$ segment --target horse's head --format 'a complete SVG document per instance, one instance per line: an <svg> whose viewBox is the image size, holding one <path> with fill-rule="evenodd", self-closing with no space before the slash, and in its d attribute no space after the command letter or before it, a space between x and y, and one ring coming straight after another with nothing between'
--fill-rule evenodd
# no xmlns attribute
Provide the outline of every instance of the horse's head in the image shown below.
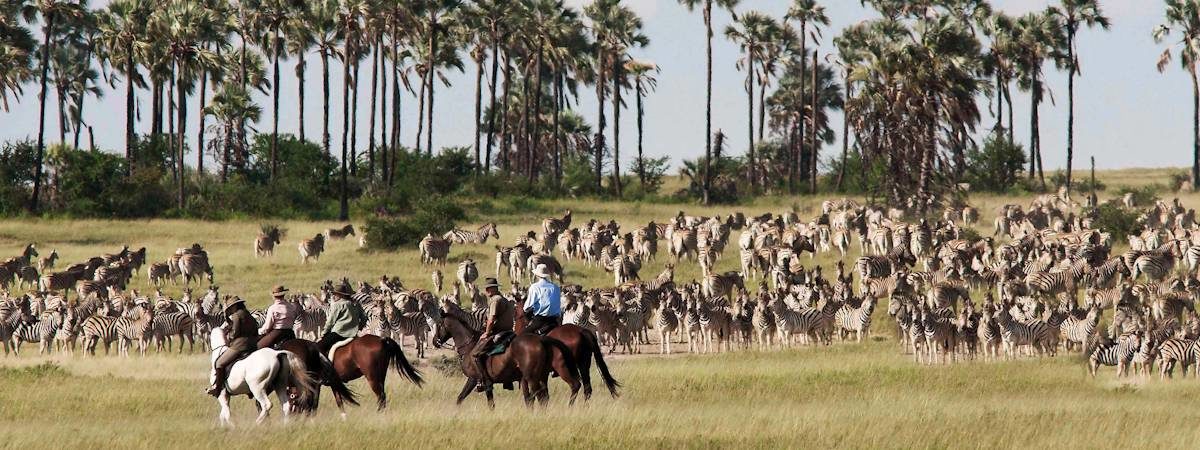
<svg viewBox="0 0 1200 450"><path fill-rule="evenodd" d="M452 316L445 311L441 311L440 316L441 320L436 321L434 325L434 341L433 343L436 348L444 348L447 341L451 340L453 336L450 332L449 327L446 326L447 319L454 320Z"/></svg>

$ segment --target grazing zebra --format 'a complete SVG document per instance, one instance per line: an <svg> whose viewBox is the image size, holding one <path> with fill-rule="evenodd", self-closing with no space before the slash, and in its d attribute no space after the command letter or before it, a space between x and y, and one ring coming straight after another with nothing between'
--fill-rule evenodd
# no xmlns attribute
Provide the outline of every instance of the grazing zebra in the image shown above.
<svg viewBox="0 0 1200 450"><path fill-rule="evenodd" d="M839 335L845 336L841 334L853 332L856 336L856 342L862 342L864 336L869 336L869 330L872 316L877 300L872 297L867 297L862 302L860 306L856 308L849 304L848 302L839 309L835 315L835 323L839 331Z"/></svg>
<svg viewBox="0 0 1200 450"><path fill-rule="evenodd" d="M1098 345L1088 353L1088 372L1094 378L1100 365L1111 366L1116 366L1118 378L1128 376L1128 369L1135 355L1140 348L1143 338L1139 332L1126 335L1122 335L1114 342Z"/></svg>
<svg viewBox="0 0 1200 450"><path fill-rule="evenodd" d="M298 245L298 249L301 259L301 265L306 264L311 257L316 262L324 250L325 239L326 239L324 234L316 234L313 238L301 240Z"/></svg>
<svg viewBox="0 0 1200 450"><path fill-rule="evenodd" d="M468 231L456 228L444 234L441 238L456 244L476 244L481 245L485 244L489 238L500 239L496 223L488 223L483 225L476 231Z"/></svg>
<svg viewBox="0 0 1200 450"><path fill-rule="evenodd" d="M348 236L355 236L355 230L352 224L348 224L340 228L328 228L323 233L328 241L339 241L344 239Z"/></svg>
<svg viewBox="0 0 1200 450"><path fill-rule="evenodd" d="M256 258L266 256L272 256L275 246L281 243L282 232L277 226L265 226L263 231L259 233L254 242L254 254Z"/></svg>
<svg viewBox="0 0 1200 450"><path fill-rule="evenodd" d="M167 279L171 280L173 284L177 284L177 280L171 269L169 262L158 262L150 264L148 271L148 283L155 287L162 287L165 283Z"/></svg>
<svg viewBox="0 0 1200 450"><path fill-rule="evenodd" d="M730 271L722 274L710 274L704 278L703 289L703 294L709 298L713 298L721 296L729 297L732 293L734 287L745 289L744 279L742 273Z"/></svg>
<svg viewBox="0 0 1200 450"><path fill-rule="evenodd" d="M428 234L419 242L418 247L421 253L421 258L422 264L435 264L441 266L445 266L452 242L448 240L435 238L432 234Z"/></svg>
<svg viewBox="0 0 1200 450"><path fill-rule="evenodd" d="M206 252L199 253L190 253L182 255L179 261L179 271L184 277L185 281L185 285L190 285L191 280L199 280L202 273L209 284L213 284L213 271Z"/></svg>
<svg viewBox="0 0 1200 450"><path fill-rule="evenodd" d="M163 314L155 314L152 319L152 330L155 343L156 353L163 351L165 342L166 351L171 352L173 348L173 337L178 337L180 344L179 351L183 354L183 346L185 338L189 345L189 352L194 351L194 320L191 313L184 311L180 311ZM192 306L189 302L184 305Z"/></svg>
<svg viewBox="0 0 1200 450"><path fill-rule="evenodd" d="M134 317L123 317L117 320L114 326L116 336L119 341L118 351L120 356L128 356L130 347L135 343L137 344L139 355L144 357L154 336L154 309L148 306L144 299L139 299L138 305L135 309L136 313Z"/></svg>

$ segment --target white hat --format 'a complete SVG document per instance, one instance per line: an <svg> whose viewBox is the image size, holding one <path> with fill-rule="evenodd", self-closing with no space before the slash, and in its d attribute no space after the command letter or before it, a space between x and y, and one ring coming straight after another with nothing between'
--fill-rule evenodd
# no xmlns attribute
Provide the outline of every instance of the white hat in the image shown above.
<svg viewBox="0 0 1200 450"><path fill-rule="evenodd" d="M546 264L538 264L532 271L533 275L539 278L549 278L551 274Z"/></svg>

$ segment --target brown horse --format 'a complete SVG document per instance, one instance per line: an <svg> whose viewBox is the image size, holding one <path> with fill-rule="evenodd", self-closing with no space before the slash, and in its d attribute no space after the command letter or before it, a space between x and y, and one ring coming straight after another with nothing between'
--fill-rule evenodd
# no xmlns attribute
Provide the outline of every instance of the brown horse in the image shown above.
<svg viewBox="0 0 1200 450"><path fill-rule="evenodd" d="M548 381L551 371L555 371L571 388L570 404L574 404L580 387L578 369L569 353L569 349L555 339L533 335L518 335L513 339L504 353L488 358L486 366L493 383L506 383L519 382L527 406L532 407L535 400L544 405L549 401ZM462 361L461 367L467 380L457 399L457 404L461 404L477 384L478 376L467 362L481 334L455 315L443 313L441 323L438 328L434 344L441 348L448 340L453 340L455 349ZM493 391L487 390L486 395L489 407L494 408Z"/></svg>
<svg viewBox="0 0 1200 450"><path fill-rule="evenodd" d="M332 362L338 376L342 382L348 382L364 376L377 398L379 411L387 406L386 392L384 388L388 365L394 366L399 374L421 388L423 382L420 372L411 365L405 356L400 345L390 338L383 338L373 335L362 335L354 339L334 352Z"/></svg>
<svg viewBox="0 0 1200 450"><path fill-rule="evenodd" d="M593 392L590 370L593 357L605 385L613 398L619 398L618 389L621 385L611 374L603 357L602 350L597 337L593 331L574 324L563 324L552 329L546 336L553 338L562 343L569 349L579 370L580 376L583 386L585 400L589 400ZM527 322L523 308L517 308L515 325L514 329L519 334L524 332Z"/></svg>
<svg viewBox="0 0 1200 450"><path fill-rule="evenodd" d="M349 403L358 407L357 396L338 375L331 362L322 356L316 343L304 339L294 338L286 341L276 346L278 350L288 351L299 356L305 362L305 367L309 368L310 376L322 385L330 387L337 405L343 416L345 416L344 404ZM319 398L320 390L316 394L310 397L310 401L304 404L297 404L296 408L310 415L315 413L319 405Z"/></svg>

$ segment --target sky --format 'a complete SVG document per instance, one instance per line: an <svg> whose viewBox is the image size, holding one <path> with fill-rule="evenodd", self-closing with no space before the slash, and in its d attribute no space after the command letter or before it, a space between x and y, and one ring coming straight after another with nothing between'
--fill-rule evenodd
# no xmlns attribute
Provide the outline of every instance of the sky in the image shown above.
<svg viewBox="0 0 1200 450"><path fill-rule="evenodd" d="M1103 9L1113 22L1110 30L1083 30L1078 37L1082 76L1076 80L1076 167L1086 169L1088 157L1095 157L1097 168L1156 167L1181 167L1191 165L1191 86L1187 74L1175 63L1164 74L1156 71L1156 61L1167 44L1156 44L1150 33L1164 18L1162 3L1155 0L1102 0ZM677 167L680 159L692 159L704 153L705 33L701 11L690 12L676 0L625 0L643 19L650 46L633 51L633 57L659 65L658 88L645 99L645 151L648 156L669 156ZM740 51L721 34L732 18L727 11L715 11L713 127L731 136L729 151L740 153L747 149L746 96L742 88L745 75L734 67ZM434 126L434 148L474 145L474 65L469 63L464 73L451 73L449 89L438 84ZM1051 101L1041 105L1041 140L1047 169L1065 167L1067 107L1066 74L1046 65ZM97 146L107 150L124 146L125 113L124 84L120 84L98 101L91 98L85 107L85 121L93 126ZM36 83L30 83L11 112L0 111L0 141L36 136L39 114ZM855 0L824 0L831 23L818 44L823 53L835 51L831 41L845 26L877 17ZM306 133L310 140L320 140L321 106L320 65L311 57L306 87ZM285 61L283 69L280 132L294 133L298 130L297 81L293 74L294 61ZM628 170L636 153L636 114L628 109L621 117L622 170ZM1028 143L1030 96L1014 89L1015 134L1019 143ZM332 147L340 149L341 107L341 69L330 74L335 108L331 106ZM417 116L415 95L402 98L402 143L414 145ZM742 0L736 11L759 10L781 19L791 2L787 0ZM995 8L1014 15L1041 9L1053 3L1048 0L992 0ZM369 77L360 83L359 144L365 148L369 109ZM590 89L583 89L577 109L594 125L597 103ZM57 139L57 101L51 91L46 113L48 143ZM264 114L256 129L270 131L271 100L263 94L256 99ZM196 99L190 98L187 139L193 148L197 134ZM136 125L139 133L149 130L149 94L143 91L137 103L146 120ZM986 97L979 99L983 125L993 123ZM827 156L840 151L842 135L825 150ZM592 0L565 0L567 4L580 9ZM838 116L832 125L840 133L842 120ZM104 7L106 0L92 1L93 7ZM194 163L194 152L187 161ZM86 146L86 132L81 143Z"/></svg>

